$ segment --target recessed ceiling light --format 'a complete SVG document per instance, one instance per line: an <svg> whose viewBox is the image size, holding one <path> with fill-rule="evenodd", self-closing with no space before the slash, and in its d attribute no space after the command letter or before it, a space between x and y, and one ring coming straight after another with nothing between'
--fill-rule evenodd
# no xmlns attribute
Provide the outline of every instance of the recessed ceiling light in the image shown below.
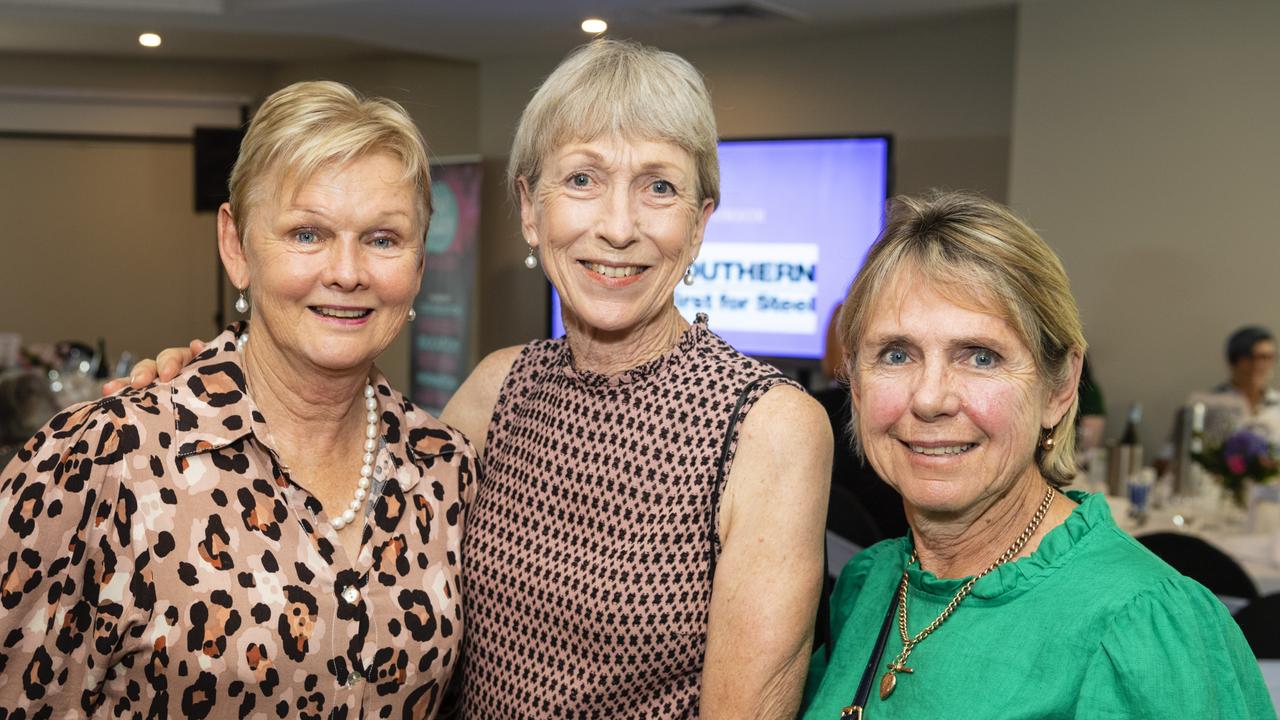
<svg viewBox="0 0 1280 720"><path fill-rule="evenodd" d="M581 28L584 32L595 35L601 34L607 30L608 26L604 20L597 18L587 18L582 21Z"/></svg>
<svg viewBox="0 0 1280 720"><path fill-rule="evenodd" d="M158 47L162 44L162 39L157 33L142 33L138 38L139 44L145 47L152 48Z"/></svg>

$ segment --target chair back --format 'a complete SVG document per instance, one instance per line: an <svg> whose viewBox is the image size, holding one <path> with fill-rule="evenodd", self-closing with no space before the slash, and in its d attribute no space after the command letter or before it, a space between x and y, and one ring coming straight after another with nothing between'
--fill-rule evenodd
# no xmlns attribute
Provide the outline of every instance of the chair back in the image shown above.
<svg viewBox="0 0 1280 720"><path fill-rule="evenodd" d="M1280 594L1272 594L1255 600L1236 614L1235 618L1256 657L1260 659L1280 659Z"/></svg>
<svg viewBox="0 0 1280 720"><path fill-rule="evenodd" d="M1177 533L1162 532L1139 536L1137 540L1180 573L1197 581L1217 595L1254 599L1259 595L1256 585L1242 567L1224 552L1199 537Z"/></svg>

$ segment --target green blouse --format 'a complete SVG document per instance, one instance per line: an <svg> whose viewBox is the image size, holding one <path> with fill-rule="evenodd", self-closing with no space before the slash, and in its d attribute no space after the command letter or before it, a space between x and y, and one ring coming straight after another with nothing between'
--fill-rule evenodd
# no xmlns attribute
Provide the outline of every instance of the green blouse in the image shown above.
<svg viewBox="0 0 1280 720"><path fill-rule="evenodd" d="M896 691L884 702L878 696L879 678L903 646L895 624L877 671L865 713L866 720L901 718L1230 718L1276 718L1258 663L1229 613L1206 588L1175 571L1116 527L1103 497L1074 491L1067 494L1079 505L1063 524L1048 532L1032 555L1007 564L979 580L952 616L913 651L906 664L914 673L898 673ZM851 701L911 549L909 537L880 542L849 561L835 587L831 605L831 657L820 648L812 659L805 695L804 720L836 720ZM940 579L916 565L909 569L909 632L913 635L936 617L965 580Z"/></svg>

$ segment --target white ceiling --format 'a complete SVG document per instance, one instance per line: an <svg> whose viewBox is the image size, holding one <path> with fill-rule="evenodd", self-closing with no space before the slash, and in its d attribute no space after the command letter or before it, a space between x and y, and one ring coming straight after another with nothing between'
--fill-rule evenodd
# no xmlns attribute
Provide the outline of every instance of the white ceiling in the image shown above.
<svg viewBox="0 0 1280 720"><path fill-rule="evenodd" d="M563 51L588 38L577 27L582 18L598 15L610 23L609 35L628 37L670 48L801 38L825 34L842 27L1013 6L1017 0L745 0L401 0L0 0L0 51L258 60L292 60L392 52L408 52L472 61ZM782 17L708 22L687 17L689 8L743 3L776 11ZM156 50L141 49L136 40L139 32L160 32L165 43Z"/></svg>

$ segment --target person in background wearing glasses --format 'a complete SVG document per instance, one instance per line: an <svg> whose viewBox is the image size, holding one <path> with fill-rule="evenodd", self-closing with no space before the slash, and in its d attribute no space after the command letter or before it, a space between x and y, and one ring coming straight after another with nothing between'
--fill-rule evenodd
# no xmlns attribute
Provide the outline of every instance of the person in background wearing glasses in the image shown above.
<svg viewBox="0 0 1280 720"><path fill-rule="evenodd" d="M1277 343L1271 331L1261 326L1251 325L1236 330L1228 339L1226 345L1226 356L1229 368L1229 379L1214 389L1215 393L1237 395L1243 399L1247 409L1246 424L1264 426L1273 440L1280 439L1280 392L1270 386L1277 360Z"/></svg>

